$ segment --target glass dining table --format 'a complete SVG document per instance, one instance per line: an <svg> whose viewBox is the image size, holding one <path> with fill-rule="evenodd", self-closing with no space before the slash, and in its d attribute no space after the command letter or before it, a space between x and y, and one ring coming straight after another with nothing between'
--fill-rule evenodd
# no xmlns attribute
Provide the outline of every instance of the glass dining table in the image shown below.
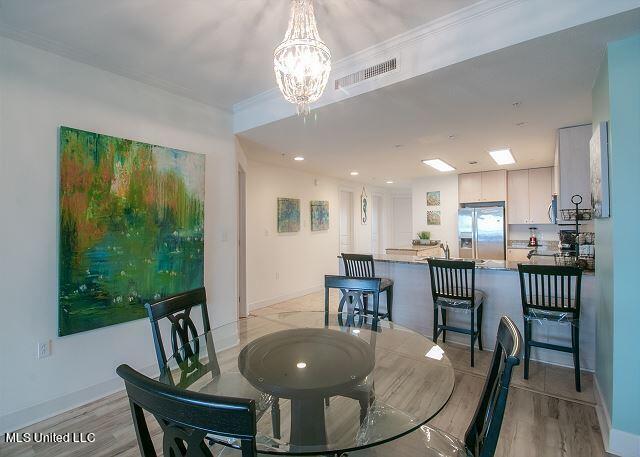
<svg viewBox="0 0 640 457"><path fill-rule="evenodd" d="M176 352L159 378L161 382L183 389L216 395L256 399L257 417L257 446L260 453L278 455L335 455L387 442L414 431L437 414L449 400L454 386L454 371L444 351L430 340L417 333L388 321L373 322L368 318L320 312L284 312L251 317L218 327L192 340Z"/></svg>

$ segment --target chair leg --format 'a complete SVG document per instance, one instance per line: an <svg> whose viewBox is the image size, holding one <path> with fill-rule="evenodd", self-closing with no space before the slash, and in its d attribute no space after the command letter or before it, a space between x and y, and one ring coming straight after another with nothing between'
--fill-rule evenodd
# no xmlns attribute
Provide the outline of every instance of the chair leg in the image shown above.
<svg viewBox="0 0 640 457"><path fill-rule="evenodd" d="M484 305L480 304L477 310L478 317L477 321L478 343L479 350L481 351L483 350L482 339L482 324L483 310L483 306Z"/></svg>
<svg viewBox="0 0 640 457"><path fill-rule="evenodd" d="M274 437L279 440L281 437L280 420L280 416L279 399L275 398L272 404L271 412L272 426Z"/></svg>
<svg viewBox="0 0 640 457"><path fill-rule="evenodd" d="M524 341L525 346L524 379L529 379L529 367L530 351L531 329L531 323L525 318L524 322L525 342Z"/></svg>
<svg viewBox="0 0 640 457"><path fill-rule="evenodd" d="M446 325L446 317L447 317L446 313L446 309L443 307L441 307L442 323L442 325ZM442 340L444 344L446 341L446 330L443 329L442 332Z"/></svg>
<svg viewBox="0 0 640 457"><path fill-rule="evenodd" d="M475 321L474 323L475 317L473 310L471 313L471 323L470 327L471 331L470 340L471 362L471 367L474 367L474 357L475 335Z"/></svg>
<svg viewBox="0 0 640 457"><path fill-rule="evenodd" d="M580 368L579 345L579 326L575 324L572 328L572 340L574 364L575 376L575 380L576 390L581 393L581 383Z"/></svg>
<svg viewBox="0 0 640 457"><path fill-rule="evenodd" d="M434 310L433 331L433 342L437 344L438 332L438 322L439 318L438 313L438 306L434 304Z"/></svg>
<svg viewBox="0 0 640 457"><path fill-rule="evenodd" d="M393 295L393 284L386 289L387 311L387 317L389 321L392 321L392 315Z"/></svg>

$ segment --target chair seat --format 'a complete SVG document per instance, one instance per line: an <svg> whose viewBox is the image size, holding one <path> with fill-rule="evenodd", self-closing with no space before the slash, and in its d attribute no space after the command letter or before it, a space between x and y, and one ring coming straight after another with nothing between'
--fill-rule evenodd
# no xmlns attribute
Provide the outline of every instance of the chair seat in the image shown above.
<svg viewBox="0 0 640 457"><path fill-rule="evenodd" d="M579 325L579 319L574 313L570 312L560 311L556 311L533 309L529 309L528 313L524 315L524 319L531 321L549 321L561 323L568 323L572 325Z"/></svg>
<svg viewBox="0 0 640 457"><path fill-rule="evenodd" d="M438 297L435 304L438 306L445 308L470 309L474 309L481 305L484 301L486 297L485 293L480 290L474 290L474 301L473 306L471 300L462 298L456 298Z"/></svg>
<svg viewBox="0 0 640 457"><path fill-rule="evenodd" d="M456 438L428 425L424 425L414 432L385 444L347 453L352 457L381 456L451 457L465 457L469 455L463 443ZM376 442L382 440L395 433L401 433L406 430L409 424L417 424L414 419L402 411L387 405L375 403L369 412L359 433L358 440L362 443Z"/></svg>

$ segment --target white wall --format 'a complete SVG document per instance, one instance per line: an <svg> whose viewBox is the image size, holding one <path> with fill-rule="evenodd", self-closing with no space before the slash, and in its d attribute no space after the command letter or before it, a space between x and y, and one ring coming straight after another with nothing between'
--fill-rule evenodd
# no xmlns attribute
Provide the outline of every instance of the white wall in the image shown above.
<svg viewBox="0 0 640 457"><path fill-rule="evenodd" d="M457 228L458 214L458 176L453 174L446 174L446 175L421 178L413 181L412 186L413 224L413 230L414 234L420 231L425 230L431 232L431 238L443 241L449 244L452 258L458 256ZM440 208L432 207L427 208L426 203L426 194L431 191L440 191L441 201ZM441 210L441 225L427 225L427 209Z"/></svg>
<svg viewBox="0 0 640 457"><path fill-rule="evenodd" d="M338 274L340 190L351 190L354 195L354 252L371 252L371 224L361 225L359 217L359 198L362 188L361 184L315 175L290 168L279 167L249 159L247 167L247 301L250 309L254 309L306 294L321 289L325 274ZM277 200L278 196L301 199L301 225L299 233L277 233ZM330 228L326 231L312 232L310 228L310 200L329 200ZM383 198L383 220L388 221L386 214L390 205L388 189L367 187L367 195L380 194ZM383 230L383 246L387 245L390 230L385 226Z"/></svg>
<svg viewBox="0 0 640 457"><path fill-rule="evenodd" d="M1 210L0 305L4 317L0 337L2 376L0 383L0 431L10 430L117 390L121 386L114 371L119 364L127 363L136 368L155 371L155 355L148 321L144 319L64 337L57 338L58 240L58 130L61 125L207 154L206 165L205 276L212 322L217 324L235 319L236 310L236 161L230 115L167 92L0 37L0 206ZM52 356L36 361L36 342L52 339Z"/></svg>

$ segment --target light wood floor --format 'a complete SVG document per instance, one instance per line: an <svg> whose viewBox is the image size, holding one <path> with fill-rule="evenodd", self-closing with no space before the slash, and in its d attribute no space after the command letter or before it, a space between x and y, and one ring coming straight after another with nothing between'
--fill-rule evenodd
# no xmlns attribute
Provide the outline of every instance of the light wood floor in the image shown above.
<svg viewBox="0 0 640 457"><path fill-rule="evenodd" d="M553 456L572 457L606 456L604 449L594 406L595 401L592 374L582 373L583 392L577 393L573 385L573 369L532 362L530 380L522 380L521 366L514 374L496 457L549 457ZM139 456L128 403L124 393L118 393L28 427L20 432L96 432L96 442L91 444L8 444L0 441L0 457L19 456ZM456 383L452 397L441 413L432 420L430 424L462 439L475 408L484 383L484 377L491 355L488 351L476 352L476 367L469 367L469 351L466 347L450 344L442 344L455 369ZM420 457L420 433L415 433L377 449L375 456ZM281 303L256 311L255 315L283 311L323 310L323 295L319 293ZM162 455L159 428L152 429L158 455Z"/></svg>

